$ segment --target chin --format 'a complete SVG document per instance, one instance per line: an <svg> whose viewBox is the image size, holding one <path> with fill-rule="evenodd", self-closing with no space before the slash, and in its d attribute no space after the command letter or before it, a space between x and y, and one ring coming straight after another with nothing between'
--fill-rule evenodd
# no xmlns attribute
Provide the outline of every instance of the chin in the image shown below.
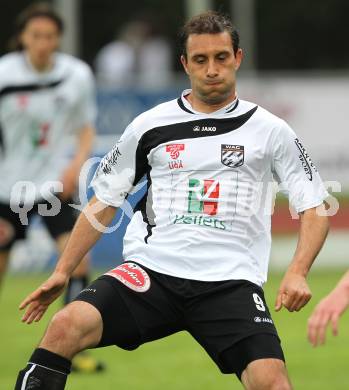
<svg viewBox="0 0 349 390"><path fill-rule="evenodd" d="M202 100L209 104L219 104L225 102L228 96L229 96L229 92L225 91L215 91L208 94L202 94Z"/></svg>

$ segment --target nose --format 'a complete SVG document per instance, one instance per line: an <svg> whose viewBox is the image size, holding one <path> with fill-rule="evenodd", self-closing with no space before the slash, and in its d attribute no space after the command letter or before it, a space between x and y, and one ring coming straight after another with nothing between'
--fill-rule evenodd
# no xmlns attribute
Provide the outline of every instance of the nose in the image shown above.
<svg viewBox="0 0 349 390"><path fill-rule="evenodd" d="M36 41L36 47L39 52L43 52L48 51L50 50L51 42L49 38L45 37L38 37Z"/></svg>
<svg viewBox="0 0 349 390"><path fill-rule="evenodd" d="M218 75L218 70L216 62L215 63L214 59L210 59L208 62L207 71L207 77L212 78L217 77Z"/></svg>

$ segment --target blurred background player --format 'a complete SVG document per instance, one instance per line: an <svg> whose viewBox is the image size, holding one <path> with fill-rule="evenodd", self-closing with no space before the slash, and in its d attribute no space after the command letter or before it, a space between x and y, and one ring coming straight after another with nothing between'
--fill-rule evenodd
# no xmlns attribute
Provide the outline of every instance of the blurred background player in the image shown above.
<svg viewBox="0 0 349 390"><path fill-rule="evenodd" d="M169 85L171 78L172 50L168 41L159 28L160 23L157 23L145 15L125 24L117 36L115 40L102 47L98 53L95 60L95 64L97 79L100 85L117 88L125 88L135 86L143 88L162 88Z"/></svg>
<svg viewBox="0 0 349 390"><path fill-rule="evenodd" d="M88 66L83 62L69 55L57 52L63 30L63 22L58 14L45 3L37 3L24 10L18 17L14 42L14 52L0 58L0 251L0 282L6 270L11 248L16 241L24 238L32 214L40 214L44 223L55 242L58 253L62 252L75 221L74 209L69 206L76 189L81 168L91 152L95 132L94 125L96 113L93 76ZM88 259L86 255L82 262L73 273L66 290L65 303L69 302L88 284ZM80 358L79 363L91 369L101 369L101 365L92 361L90 357ZM57 180L62 184L60 189ZM22 186L19 182L26 182ZM79 365L73 368L79 369Z"/></svg>
<svg viewBox="0 0 349 390"><path fill-rule="evenodd" d="M338 322L340 317L349 306L349 270L341 279L333 290L325 297L318 304L311 315L308 322L308 338L311 344L315 347L320 344L325 344L327 326L331 323L332 327L332 331L334 335L338 335Z"/></svg>

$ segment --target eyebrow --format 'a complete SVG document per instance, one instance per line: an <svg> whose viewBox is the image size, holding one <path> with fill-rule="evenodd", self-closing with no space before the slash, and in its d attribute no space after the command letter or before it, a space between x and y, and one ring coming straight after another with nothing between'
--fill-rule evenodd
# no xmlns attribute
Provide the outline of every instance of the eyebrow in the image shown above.
<svg viewBox="0 0 349 390"><path fill-rule="evenodd" d="M224 54L230 54L232 53L228 50L220 50L222 51L218 51L214 53L214 56L218 56ZM206 53L197 53L193 55L190 57L194 59L196 58L201 57L206 57L209 55Z"/></svg>

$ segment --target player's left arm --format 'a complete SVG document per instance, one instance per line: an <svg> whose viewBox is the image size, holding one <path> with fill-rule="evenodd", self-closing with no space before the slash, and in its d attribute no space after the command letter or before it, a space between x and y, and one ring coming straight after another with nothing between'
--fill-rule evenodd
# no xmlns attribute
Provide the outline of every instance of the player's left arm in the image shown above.
<svg viewBox="0 0 349 390"><path fill-rule="evenodd" d="M63 173L61 180L63 184L63 192L60 197L64 200L69 199L74 193L78 184L79 176L82 166L91 154L95 135L95 130L93 126L89 124L87 124L79 131L77 141L77 147L74 156Z"/></svg>
<svg viewBox="0 0 349 390"><path fill-rule="evenodd" d="M274 310L279 311L283 306L290 311L299 311L310 300L312 295L306 279L308 273L312 264L322 247L327 235L329 228L329 224L328 219L323 212L318 212L325 206L321 206L308 209L300 213L300 226L297 247L293 259L288 268L280 285L277 296Z"/></svg>

